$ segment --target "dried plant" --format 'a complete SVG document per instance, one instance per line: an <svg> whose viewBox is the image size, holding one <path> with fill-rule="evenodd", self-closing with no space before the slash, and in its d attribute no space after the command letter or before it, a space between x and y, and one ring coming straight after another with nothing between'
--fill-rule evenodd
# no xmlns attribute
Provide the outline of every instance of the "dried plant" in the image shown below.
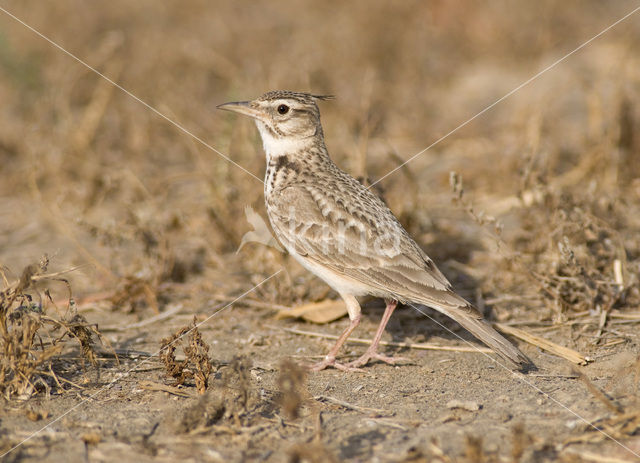
<svg viewBox="0 0 640 463"><path fill-rule="evenodd" d="M53 360L58 358L67 344L65 339L73 339L79 344L83 357L94 367L99 367L94 345L97 338L108 346L108 341L104 339L96 326L88 323L84 317L76 312L69 282L60 276L63 272L46 274L50 259L45 255L38 265L29 265L23 271L19 280L10 284L2 272L6 287L0 293L0 383L0 390L7 399L15 396L28 397L39 390L49 390L52 384L56 384L61 392L65 389L60 382L65 382L53 366ZM66 285L69 295L69 303L65 315L61 318L55 318L47 314L47 302L54 303L48 288L44 290L44 300L38 286L58 280Z"/></svg>
<svg viewBox="0 0 640 463"><path fill-rule="evenodd" d="M209 378L213 369L209 353L209 346L203 341L200 333L197 328L197 321L194 316L193 324L182 328L168 338L162 339L161 344L160 358L165 365L166 372L167 376L173 377L175 381L174 385L182 385L189 379L193 379L197 390L200 394L204 394L209 385ZM185 355L185 359L180 361L176 359L175 350L181 345ZM188 342L184 341L188 338Z"/></svg>

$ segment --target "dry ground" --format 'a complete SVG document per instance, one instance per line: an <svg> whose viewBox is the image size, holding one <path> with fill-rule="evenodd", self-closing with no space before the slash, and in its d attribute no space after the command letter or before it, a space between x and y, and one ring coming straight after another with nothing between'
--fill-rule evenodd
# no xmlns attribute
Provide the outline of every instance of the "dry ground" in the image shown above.
<svg viewBox="0 0 640 463"><path fill-rule="evenodd" d="M427 461L633 461L640 454L639 341L640 307L640 12L634 15L376 185L391 208L464 296L476 302L491 319L588 355L593 361L580 367L529 342L512 338L539 366L537 373L513 373L482 353L388 347L410 360L402 366L374 364L353 375L331 370L305 375L296 365L324 353L332 341L286 330L339 334L345 319L322 325L275 318L277 310L336 297L327 287L274 248L250 241L236 254L244 234L253 228L244 215L246 205L264 217L261 182L233 164L0 11L0 263L5 278L1 295L0 452L2 461ZM254 97L275 88L334 94L337 100L320 104L330 153L342 168L366 181L375 181L639 5L635 2L445 2L349 2L61 1L46 3L2 0L0 5L260 178L265 170L258 135L251 122L214 110L220 102ZM449 329L406 307L394 314L385 340L461 347L478 344L449 320L428 314ZM383 311L377 301L368 301L357 337L370 338ZM171 337L194 323L203 323L160 353ZM355 356L365 347L351 344L344 355Z"/></svg>

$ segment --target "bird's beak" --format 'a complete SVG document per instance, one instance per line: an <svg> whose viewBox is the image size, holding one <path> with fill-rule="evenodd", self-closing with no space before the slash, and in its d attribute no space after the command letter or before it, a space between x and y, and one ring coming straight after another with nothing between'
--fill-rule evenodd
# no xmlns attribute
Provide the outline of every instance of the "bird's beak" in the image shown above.
<svg viewBox="0 0 640 463"><path fill-rule="evenodd" d="M250 102L246 101L241 101L239 102L231 102L222 104L217 106L218 109L239 113L256 119L261 119L262 113L254 108L250 107Z"/></svg>

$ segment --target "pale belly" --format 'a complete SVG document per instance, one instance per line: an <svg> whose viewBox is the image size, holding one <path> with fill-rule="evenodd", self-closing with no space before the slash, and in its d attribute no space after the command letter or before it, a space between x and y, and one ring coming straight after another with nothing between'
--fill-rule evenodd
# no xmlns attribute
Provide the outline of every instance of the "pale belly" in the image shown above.
<svg viewBox="0 0 640 463"><path fill-rule="evenodd" d="M349 294L355 296L362 296L376 293L372 289L372 288L364 284L350 278L341 276L329 269L313 262L301 256L290 249L288 249L289 253L305 268L320 278L336 291L341 294Z"/></svg>

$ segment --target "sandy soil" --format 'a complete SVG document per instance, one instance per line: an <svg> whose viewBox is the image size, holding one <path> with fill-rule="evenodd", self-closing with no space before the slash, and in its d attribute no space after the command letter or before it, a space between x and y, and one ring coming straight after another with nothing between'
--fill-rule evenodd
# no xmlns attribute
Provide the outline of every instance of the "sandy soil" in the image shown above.
<svg viewBox="0 0 640 463"><path fill-rule="evenodd" d="M7 461L151 461L248 461L296 461L296 456L307 461L366 461L428 461L441 451L452 459L466 457L470 461L554 461L596 448L599 454L631 461L627 450L585 424L616 416L579 381L568 362L523 345L540 370L524 375L505 368L493 356L475 353L425 352L401 349L396 352L408 358L407 365L374 364L355 374L333 370L310 374L300 385L299 418L291 419L283 407L281 378L295 377L296 371L281 365L288 356L299 361L327 350L328 342L283 332L282 327L310 328L305 322L273 322L271 311L235 306L220 312L198 328L209 345L215 370L208 393L199 397L194 387L175 388L175 393L152 390L168 383L163 366L156 358L123 360L119 367L109 360L101 361L100 376L92 369L74 376L82 386L81 391L33 398L25 404L13 402L5 405L2 422L5 443L16 443L56 420L9 455ZM601 349L595 362L581 370L599 388L607 391L626 409L637 404L637 383L632 374L635 357L628 349ZM137 317L120 315L118 329L109 334L113 344L137 351L156 353L161 337L181 320L187 325L194 312L200 320L210 316L210 311L185 308L166 321L150 324L144 329L126 329ZM427 337L430 342L446 345L460 345L420 316L405 308L392 320L388 337L402 339ZM360 332L372 335L382 309L370 309ZM47 418L31 422L25 410L48 414ZM342 322L315 331L338 334ZM626 440L623 444L637 452L639 440ZM363 347L353 345L346 354L356 355ZM110 387L105 387L123 372L128 373ZM560 341L569 333L558 333L550 338ZM591 444L568 444L574 440Z"/></svg>

